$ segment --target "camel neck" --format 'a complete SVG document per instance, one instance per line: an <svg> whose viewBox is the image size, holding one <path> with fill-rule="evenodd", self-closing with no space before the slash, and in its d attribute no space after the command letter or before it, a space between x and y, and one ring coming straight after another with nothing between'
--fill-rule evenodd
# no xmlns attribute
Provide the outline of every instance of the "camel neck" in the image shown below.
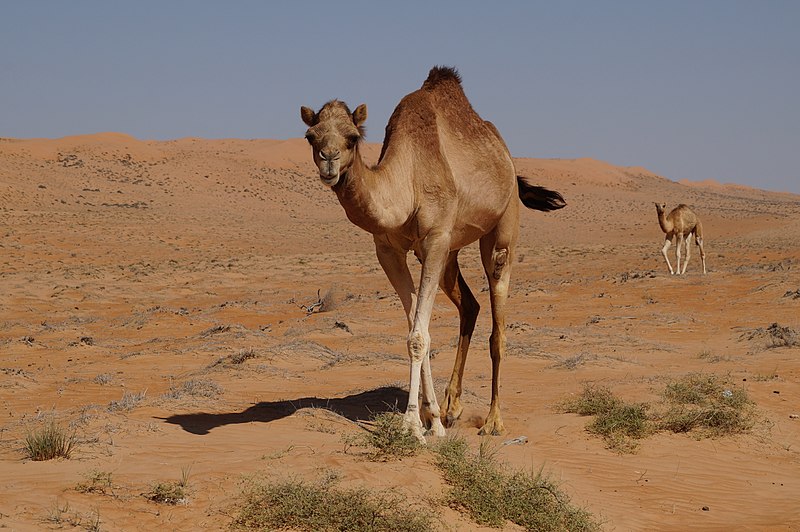
<svg viewBox="0 0 800 532"><path fill-rule="evenodd" d="M671 221L667 219L667 215L666 212L660 212L658 215L658 219L662 230L666 233L672 232L673 226Z"/></svg>
<svg viewBox="0 0 800 532"><path fill-rule="evenodd" d="M410 179L402 169L402 165L392 157L385 157L374 167L370 168L363 161L357 148L354 160L342 184L334 188L340 203L352 223L373 234L383 234L396 231L413 215L413 194Z"/></svg>

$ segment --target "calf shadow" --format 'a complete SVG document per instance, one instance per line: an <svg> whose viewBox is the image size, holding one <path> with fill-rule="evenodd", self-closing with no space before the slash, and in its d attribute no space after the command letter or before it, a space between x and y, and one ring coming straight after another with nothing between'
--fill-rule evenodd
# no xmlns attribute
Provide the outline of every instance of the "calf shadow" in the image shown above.
<svg viewBox="0 0 800 532"><path fill-rule="evenodd" d="M208 434L212 429L226 425L242 423L261 422L266 423L287 417L302 408L320 408L332 411L352 421L369 420L377 414L398 410L403 412L407 406L408 392L399 387L389 386L366 391L341 398L329 398L305 397L297 399L257 403L240 412L218 413L207 413L203 412L173 415L162 419L168 423L179 425L187 432L200 435Z"/></svg>

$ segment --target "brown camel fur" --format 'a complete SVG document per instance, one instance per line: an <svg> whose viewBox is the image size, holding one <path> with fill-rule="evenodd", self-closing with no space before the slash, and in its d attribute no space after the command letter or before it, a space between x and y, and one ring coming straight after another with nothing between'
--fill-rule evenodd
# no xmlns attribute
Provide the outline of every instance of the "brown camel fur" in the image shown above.
<svg viewBox="0 0 800 532"><path fill-rule="evenodd" d="M510 153L494 125L479 118L464 94L458 73L453 68L434 67L421 88L402 98L389 120L378 164L368 168L358 151L368 110L362 103L352 113L342 101L330 101L317 112L302 106L300 115L309 128L306 133L322 182L333 189L351 222L373 234L378 260L402 302L409 328L407 347L410 360L409 398L404 423L424 442L423 424L436 436L444 435L443 417L450 427L463 411L460 402L464 364L480 306L460 272L457 257L460 249L479 239L481 258L489 283L493 325L490 342L492 365L491 408L480 433L497 435L503 432L498 396L500 363L505 351L505 317L510 275L519 228L519 198L530 208L546 211L561 208L566 204L559 193L529 184L516 174ZM459 309L460 333L454 368L441 411L435 396L429 356L430 343L429 326L437 285ZM418 292L407 265L407 254L412 249L422 264ZM420 384L422 388L422 410L418 408Z"/></svg>
<svg viewBox="0 0 800 532"><path fill-rule="evenodd" d="M667 205L656 203L659 223L661 228L666 234L665 242L661 252L666 261L671 274L685 274L690 257L691 243L691 237L694 233L695 242L699 246L703 269L703 274L706 274L706 268L705 253L703 245L703 238L702 225L695 213L684 204L680 204L667 215L665 210ZM667 252L672 242L673 237L677 237L676 248L677 263L675 272L668 258ZM686 257L681 271L681 247L685 240Z"/></svg>

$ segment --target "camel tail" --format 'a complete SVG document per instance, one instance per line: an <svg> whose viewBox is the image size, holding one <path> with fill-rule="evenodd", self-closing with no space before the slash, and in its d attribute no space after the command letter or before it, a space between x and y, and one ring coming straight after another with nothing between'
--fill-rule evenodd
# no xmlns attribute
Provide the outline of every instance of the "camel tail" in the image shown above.
<svg viewBox="0 0 800 532"><path fill-rule="evenodd" d="M526 179L521 176L517 176L518 190L520 199L525 206L531 209L547 212L563 208L566 204L566 202L560 193L540 186L530 184Z"/></svg>

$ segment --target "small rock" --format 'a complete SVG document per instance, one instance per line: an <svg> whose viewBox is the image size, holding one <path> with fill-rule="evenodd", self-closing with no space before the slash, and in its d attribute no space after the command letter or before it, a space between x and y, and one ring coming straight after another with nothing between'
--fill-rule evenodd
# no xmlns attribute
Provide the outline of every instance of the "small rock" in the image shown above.
<svg viewBox="0 0 800 532"><path fill-rule="evenodd" d="M519 436L519 437L504 441L502 445L522 445L527 443L529 439L525 436Z"/></svg>
<svg viewBox="0 0 800 532"><path fill-rule="evenodd" d="M703 506L702 509L704 511L710 511L710 508L707 506Z"/></svg>
<svg viewBox="0 0 800 532"><path fill-rule="evenodd" d="M791 419L796 419L800 418L800 415L796 414L790 414L789 417Z"/></svg>

